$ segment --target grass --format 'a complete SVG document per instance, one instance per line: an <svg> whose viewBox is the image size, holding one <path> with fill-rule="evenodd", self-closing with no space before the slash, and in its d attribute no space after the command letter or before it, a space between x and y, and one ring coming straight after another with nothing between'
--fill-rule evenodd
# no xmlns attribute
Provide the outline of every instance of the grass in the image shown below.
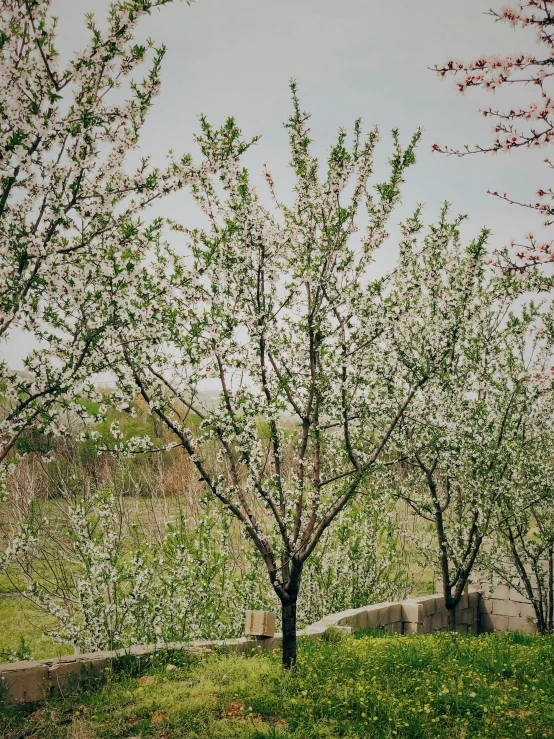
<svg viewBox="0 0 554 739"><path fill-rule="evenodd" d="M140 677L126 672L110 673L106 685L40 706L0 708L0 735L8 739L24 736L73 739L150 737L160 739L328 739L370 737L376 739L535 739L554 736L554 638L507 633L487 634L477 637L443 634L404 636L363 633L333 642L301 640L298 667L288 674L281 669L279 653L250 655L173 655L171 665L161 658Z"/></svg>
<svg viewBox="0 0 554 739"><path fill-rule="evenodd" d="M30 602L21 597L0 597L0 653L14 653L19 652L22 638L34 659L39 659L73 653L73 648L70 646L56 645L50 637L44 635L44 631L54 624L54 620L47 617L33 606ZM0 663L4 661L5 657L0 659Z"/></svg>

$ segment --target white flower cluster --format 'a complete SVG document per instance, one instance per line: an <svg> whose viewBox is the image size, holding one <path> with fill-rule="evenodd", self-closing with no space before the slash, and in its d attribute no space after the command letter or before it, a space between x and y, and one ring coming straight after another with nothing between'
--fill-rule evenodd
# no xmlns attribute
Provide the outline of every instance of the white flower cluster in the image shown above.
<svg viewBox="0 0 554 739"><path fill-rule="evenodd" d="M127 286L136 277L136 267L157 241L160 221L145 227L139 216L154 201L178 189L194 177L189 159L171 160L166 170L152 167L146 156L135 172L126 167L126 158L138 148L140 134L153 99L159 90L163 48L154 49L151 42L137 43L133 35L138 22L152 10L172 0L118 0L110 4L106 29L100 29L90 17L87 22L90 43L61 69L56 43L56 20L50 16L51 0L38 0L30 4L16 0L5 0L0 16L0 341L9 342L14 328L33 333L40 346L26 357L24 378L1 365L0 465L12 464L15 455L29 451L28 433L64 435L71 432L63 418L68 411L86 421L89 416L80 400L92 400L96 392L89 381L105 365L102 341L115 332L114 310L119 300L129 308ZM151 56L150 68L142 80L136 74L139 68ZM126 100L117 103L116 90L124 85ZM10 470L0 468L3 480Z"/></svg>

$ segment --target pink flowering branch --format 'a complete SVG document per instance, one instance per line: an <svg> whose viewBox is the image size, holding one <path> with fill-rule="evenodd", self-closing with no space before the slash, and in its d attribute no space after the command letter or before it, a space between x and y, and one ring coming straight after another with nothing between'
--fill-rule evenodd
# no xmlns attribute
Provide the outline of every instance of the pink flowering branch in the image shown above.
<svg viewBox="0 0 554 739"><path fill-rule="evenodd" d="M491 142L487 145L476 144L458 149L436 143L432 144L432 150L450 155L464 156L469 154L507 152L517 149L542 149L554 144L554 96L551 83L554 76L554 3L550 0L521 0L516 4L497 11L492 9L487 13L498 22L508 23L513 29L530 29L535 31L537 44L547 51L538 55L519 53L502 56L485 54L472 61L449 60L432 68L441 78L453 76L458 91L462 93L475 86L493 92L504 86L518 85L536 90L537 98L527 106L516 106L503 110L489 106L480 112L493 123ZM501 266L523 271L533 266L553 261L552 244L536 244L532 238L515 259L502 257ZM533 202L522 202L495 191L488 192L511 204L528 208L540 213L547 227L554 223L554 193L551 187L542 187L537 190L537 200ZM551 166L548 156L544 161Z"/></svg>

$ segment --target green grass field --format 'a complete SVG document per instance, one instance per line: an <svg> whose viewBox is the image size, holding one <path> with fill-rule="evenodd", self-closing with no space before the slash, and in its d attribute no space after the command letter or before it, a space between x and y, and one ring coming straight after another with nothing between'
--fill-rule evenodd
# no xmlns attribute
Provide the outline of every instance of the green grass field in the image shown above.
<svg viewBox="0 0 554 739"><path fill-rule="evenodd" d="M326 739L371 737L377 739L536 739L554 736L554 638L507 633L487 634L476 637L445 634L402 636L365 633L332 641L301 640L298 667L289 674L281 669L279 653L249 656L223 655L172 655L172 665L161 659L145 675L109 674L105 685L37 707L5 707L2 714L4 739L28 736L50 739L73 739L151 737L160 739Z"/></svg>
<svg viewBox="0 0 554 739"><path fill-rule="evenodd" d="M20 649L22 637L32 657L38 659L73 653L73 647L69 646L58 645L48 636L43 633L55 622L39 611L28 601L21 597L0 597L0 655L8 653L15 653Z"/></svg>

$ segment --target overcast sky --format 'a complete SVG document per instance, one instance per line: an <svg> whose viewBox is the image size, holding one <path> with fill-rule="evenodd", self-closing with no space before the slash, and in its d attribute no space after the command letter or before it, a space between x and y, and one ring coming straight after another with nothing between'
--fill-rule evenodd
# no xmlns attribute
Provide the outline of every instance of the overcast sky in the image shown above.
<svg viewBox="0 0 554 739"><path fill-rule="evenodd" d="M194 153L193 134L198 131L198 115L203 112L216 124L232 114L247 135L262 134L262 138L246 161L257 172L265 161L275 175L281 199L285 199L292 180L287 172L288 153L286 135L281 123L290 112L289 78L297 79L303 107L312 113L311 127L317 153L325 157L339 126L349 127L360 115L368 128L378 123L382 134L376 174L382 173L390 147L389 129L399 126L404 142L419 125L425 129L416 164L408 173L402 208L395 221L422 201L426 220L433 220L443 199L451 201L455 210L471 215L464 232L470 237L484 225L492 229L491 248L499 247L531 230L538 231L539 220L534 214L502 202L486 194L487 189L507 191L517 199L534 199L537 188L548 184L548 172L541 163L545 153L521 151L507 155L455 158L431 153L432 141L453 146L489 142L491 124L477 113L478 107L510 100L514 92L521 101L521 88L492 96L479 90L461 97L450 82L441 80L427 68L454 56L463 59L485 53L503 53L534 49L534 37L500 24L484 13L495 0L402 0L383 2L372 0L199 0L190 7L177 1L142 22L136 37L149 37L168 47L162 71L163 86L142 137L142 150L163 164L165 150ZM87 42L83 13L92 10L100 21L109 3L105 0L53 0L53 10L59 17L60 46L64 59ZM176 217L190 227L199 216L184 194L168 198L154 213ZM12 367L19 367L30 343L19 334L2 352ZM383 255L383 265L394 262L393 245Z"/></svg>

